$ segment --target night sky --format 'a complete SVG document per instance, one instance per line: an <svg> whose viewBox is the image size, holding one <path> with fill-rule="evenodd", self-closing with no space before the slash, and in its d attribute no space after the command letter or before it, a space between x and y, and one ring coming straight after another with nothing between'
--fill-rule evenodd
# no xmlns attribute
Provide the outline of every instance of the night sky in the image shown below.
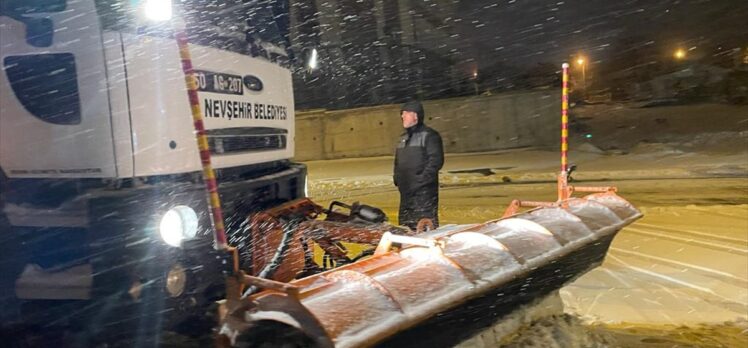
<svg viewBox="0 0 748 348"><path fill-rule="evenodd" d="M376 43L377 23L373 18L374 1L339 0L341 38L346 48L336 56L322 50L320 67L313 76L304 71L297 83L297 101L301 106L337 108L397 102L405 95L419 94L421 98L431 99L471 94L478 90L509 90L535 88L555 83L562 62L576 61L579 56L584 57L585 80L590 82L590 88L602 90L628 82L642 82L680 69L686 63L731 68L740 51L734 49L748 47L748 0L420 0L401 0L400 6L390 6L395 12L385 11L385 33L394 38L388 57L406 58L386 66ZM334 51L338 42L309 43ZM675 50L682 50L687 58L674 59ZM411 43L418 49L398 51ZM399 41L398 32L408 40ZM422 20L408 21L409 16Z"/></svg>
<svg viewBox="0 0 748 348"><path fill-rule="evenodd" d="M612 49L617 41L627 37L635 38L636 45L654 45L665 52L670 52L678 47L695 50L711 46L725 45L729 48L748 46L748 0L701 0L679 1L627 0L623 1L595 0L550 1L542 0L464 0L459 3L460 21L457 26L465 39L465 46L462 50L478 60L483 65L499 61L512 65L532 64L542 62L558 62L577 52L582 52L590 57L593 61L603 59L614 53Z"/></svg>

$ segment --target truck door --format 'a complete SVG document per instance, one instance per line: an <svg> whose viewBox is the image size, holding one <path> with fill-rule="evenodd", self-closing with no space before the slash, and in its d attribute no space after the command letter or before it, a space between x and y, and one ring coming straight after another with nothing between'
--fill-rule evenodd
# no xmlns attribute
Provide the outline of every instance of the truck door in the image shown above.
<svg viewBox="0 0 748 348"><path fill-rule="evenodd" d="M8 177L49 178L115 177L116 173L107 80L101 32L94 2L90 0L78 1L56 0L3 0L0 9L0 100L0 166Z"/></svg>

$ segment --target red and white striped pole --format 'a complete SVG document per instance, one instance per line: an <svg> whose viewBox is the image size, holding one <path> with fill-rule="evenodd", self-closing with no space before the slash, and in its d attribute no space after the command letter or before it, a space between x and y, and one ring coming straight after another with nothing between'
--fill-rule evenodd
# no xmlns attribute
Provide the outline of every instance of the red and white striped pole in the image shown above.
<svg viewBox="0 0 748 348"><path fill-rule="evenodd" d="M211 162L211 157L200 106L197 91L198 87L192 64L185 27L183 22L179 23L175 20L174 24L175 36L178 45L182 68L184 74L191 111L194 128L203 171L203 178L208 194L208 202L210 206L210 215L213 228L213 233L216 250L227 250L228 247L220 199L218 194L216 177Z"/></svg>
<svg viewBox="0 0 748 348"><path fill-rule="evenodd" d="M568 161L568 118L569 96L568 84L569 78L569 63L562 63L562 95L561 99L562 103L561 122L561 170L558 179L558 200L561 201L568 199L570 194L568 187L567 177Z"/></svg>

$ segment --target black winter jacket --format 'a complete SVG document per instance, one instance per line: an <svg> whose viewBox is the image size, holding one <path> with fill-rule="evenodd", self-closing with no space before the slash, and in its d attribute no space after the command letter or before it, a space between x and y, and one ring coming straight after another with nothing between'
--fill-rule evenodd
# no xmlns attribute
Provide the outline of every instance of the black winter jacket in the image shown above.
<svg viewBox="0 0 748 348"><path fill-rule="evenodd" d="M438 173L444 162L442 140L438 132L420 123L407 129L398 142L395 156L394 171L394 182L401 194L411 194L422 188L432 189L435 195L438 191Z"/></svg>

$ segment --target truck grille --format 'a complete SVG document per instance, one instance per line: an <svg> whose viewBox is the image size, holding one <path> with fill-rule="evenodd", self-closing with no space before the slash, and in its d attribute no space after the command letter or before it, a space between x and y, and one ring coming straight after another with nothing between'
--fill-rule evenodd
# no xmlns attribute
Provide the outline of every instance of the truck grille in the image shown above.
<svg viewBox="0 0 748 348"><path fill-rule="evenodd" d="M209 148L212 154L218 155L245 152L253 152L285 149L287 145L287 131L284 129L261 127L253 128L236 128L209 130L206 133L208 140Z"/></svg>

